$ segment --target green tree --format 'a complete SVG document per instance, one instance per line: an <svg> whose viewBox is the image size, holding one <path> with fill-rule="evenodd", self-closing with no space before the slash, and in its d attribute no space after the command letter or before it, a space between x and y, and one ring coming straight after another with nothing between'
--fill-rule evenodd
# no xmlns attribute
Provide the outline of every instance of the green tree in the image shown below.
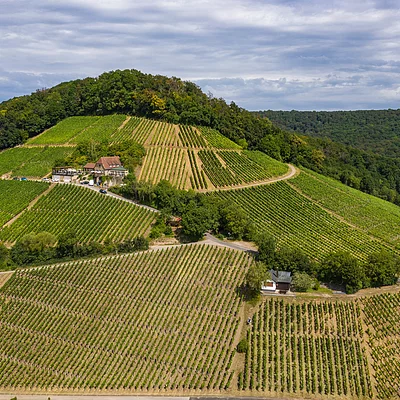
<svg viewBox="0 0 400 400"><path fill-rule="evenodd" d="M57 258L72 257L76 255L78 243L79 242L75 232L76 231L70 230L69 231L59 237L58 242L56 249Z"/></svg>
<svg viewBox="0 0 400 400"><path fill-rule="evenodd" d="M268 265L272 265L274 263L276 250L276 242L273 236L266 232L262 232L256 236L255 241L258 248L258 260L263 262Z"/></svg>
<svg viewBox="0 0 400 400"><path fill-rule="evenodd" d="M400 272L400 259L394 255L386 251L380 251L382 252L370 254L367 260L366 265L366 274L368 282L370 286L375 287L395 284L399 276Z"/></svg>
<svg viewBox="0 0 400 400"><path fill-rule="evenodd" d="M265 264L261 262L254 262L249 268L245 278L246 286L253 292L260 292L261 288L263 282L272 278Z"/></svg>
<svg viewBox="0 0 400 400"><path fill-rule="evenodd" d="M310 289L314 288L315 286L315 279L308 275L307 273L303 272L295 272L293 275L292 283L295 289L295 291L300 292L306 292Z"/></svg>
<svg viewBox="0 0 400 400"><path fill-rule="evenodd" d="M220 225L222 229L228 233L231 237L235 239L242 240L244 236L248 233L249 229L250 222L248 217L245 211L239 206L235 204L229 204L220 209L221 221Z"/></svg>

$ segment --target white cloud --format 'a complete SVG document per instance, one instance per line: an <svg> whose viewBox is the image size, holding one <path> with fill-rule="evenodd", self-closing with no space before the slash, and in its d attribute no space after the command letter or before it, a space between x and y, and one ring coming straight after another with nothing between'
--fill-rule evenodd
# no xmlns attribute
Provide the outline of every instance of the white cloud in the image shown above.
<svg viewBox="0 0 400 400"><path fill-rule="evenodd" d="M351 108L356 104L368 104L392 107L399 94L393 88L399 80L400 64L400 11L396 1L357 0L352 2L337 0L326 2L303 0L155 0L151 2L123 0L74 0L61 4L56 0L18 1L5 0L0 17L0 50L3 81L0 78L0 100L34 90L35 81L32 74L39 74L49 87L56 76L61 80L98 74L111 69L137 68L144 72L178 76L187 79L201 81L220 79L214 89L216 96L226 95L239 104L253 108L265 108L262 102L268 89L276 96L276 107L303 108L302 96L307 107L316 108L323 103L335 107L338 102L336 93L332 88L339 88L345 108ZM221 84L223 78L241 77L244 82L255 82L260 77L265 92L261 96L253 85L247 84L245 93L239 80L231 80L228 88ZM360 76L358 83L347 78ZM381 85L369 85L372 81L377 82L379 77ZM332 84L335 80L344 78L343 83ZM5 81L4 76L14 76L10 81ZM300 94L294 97L289 88Z"/></svg>

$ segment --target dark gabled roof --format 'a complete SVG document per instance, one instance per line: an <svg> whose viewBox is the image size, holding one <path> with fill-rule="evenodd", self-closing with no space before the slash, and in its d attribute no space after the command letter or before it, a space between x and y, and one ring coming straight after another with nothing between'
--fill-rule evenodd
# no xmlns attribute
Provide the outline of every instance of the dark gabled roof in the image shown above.
<svg viewBox="0 0 400 400"><path fill-rule="evenodd" d="M271 269L270 271L272 280L277 283L288 283L290 284L292 279L291 276L291 272L285 271L278 271Z"/></svg>

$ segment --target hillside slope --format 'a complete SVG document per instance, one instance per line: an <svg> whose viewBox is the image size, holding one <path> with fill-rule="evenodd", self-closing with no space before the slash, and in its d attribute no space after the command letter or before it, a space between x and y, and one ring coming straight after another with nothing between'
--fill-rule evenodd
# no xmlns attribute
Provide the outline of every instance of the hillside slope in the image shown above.
<svg viewBox="0 0 400 400"><path fill-rule="evenodd" d="M322 111L317 112L313 111L266 111L261 113L283 129L285 129L299 133L321 138L328 138L340 143L364 150L387 156L398 158L400 157L400 109L396 110L369 110L347 111L334 111L330 112Z"/></svg>

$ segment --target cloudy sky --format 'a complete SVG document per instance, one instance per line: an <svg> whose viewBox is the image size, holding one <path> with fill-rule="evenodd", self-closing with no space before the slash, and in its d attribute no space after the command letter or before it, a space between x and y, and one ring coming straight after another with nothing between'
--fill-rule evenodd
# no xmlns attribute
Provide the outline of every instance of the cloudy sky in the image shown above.
<svg viewBox="0 0 400 400"><path fill-rule="evenodd" d="M132 68L148 73L175 76L196 82L203 90L251 110L270 109L326 110L343 109L400 108L400 0L126 0L69 0L65 2L46 0L2 0L0 19L0 101L15 96L29 93L38 88L49 87L66 80L97 75L109 70Z"/></svg>

